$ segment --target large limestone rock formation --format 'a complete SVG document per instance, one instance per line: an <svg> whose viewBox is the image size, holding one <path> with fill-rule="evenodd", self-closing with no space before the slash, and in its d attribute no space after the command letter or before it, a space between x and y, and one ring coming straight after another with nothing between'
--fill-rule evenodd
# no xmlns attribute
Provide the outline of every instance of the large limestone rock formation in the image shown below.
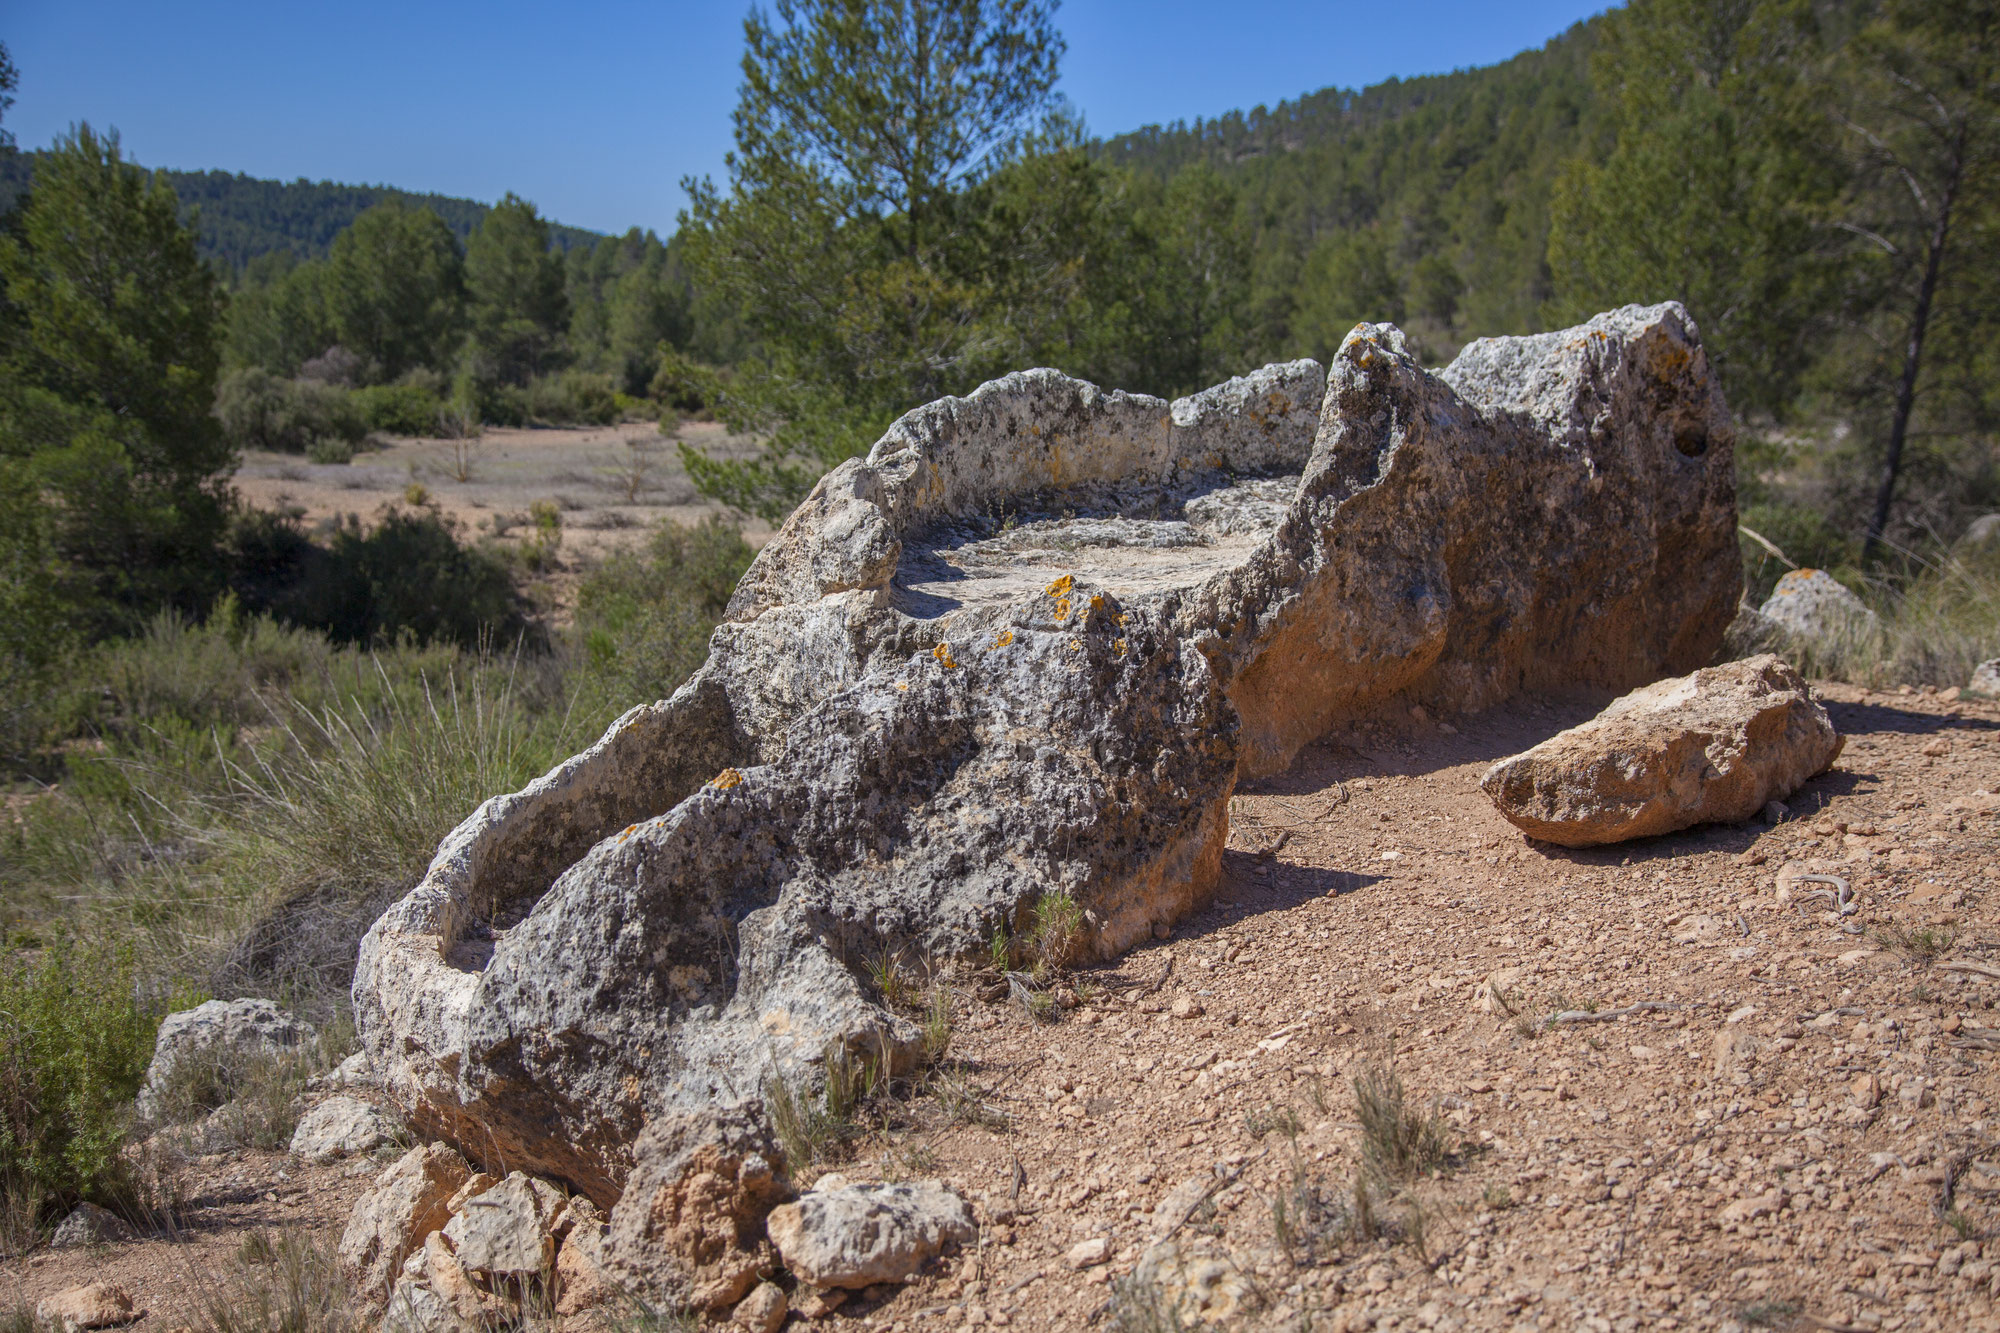
<svg viewBox="0 0 2000 1333"><path fill-rule="evenodd" d="M1762 655L1645 686L1616 700L1595 718L1490 767L1481 785L1506 819L1535 838L1571 847L1595 846L1672 832L1708 822L1742 822L1761 812L1769 801L1782 800L1834 762L1844 742L1798 672L1775 656Z"/></svg>
<svg viewBox="0 0 2000 1333"><path fill-rule="evenodd" d="M1109 956L1204 903L1217 880L1229 796L1239 775L1275 771L1332 724L1393 699L1475 709L1525 689L1626 688L1710 661L1739 593L1729 418L1690 320L1678 306L1628 307L1559 334L1475 342L1444 372L1426 372L1389 325L1357 326L1330 366L1281 364L1177 402L1102 390L1046 370L1019 373L909 413L869 453L830 472L745 574L704 667L669 700L632 709L595 745L520 792L490 800L443 843L424 881L367 934L355 979L356 1019L373 1064L418 1132L449 1138L475 1159L551 1176L607 1204L617 1196L648 1117L751 1099L772 1075L808 1079L831 1051L910 1059L918 1034L871 993L864 961L889 949L957 953L1024 922L1040 895L1070 893L1088 913L1086 952Z"/></svg>

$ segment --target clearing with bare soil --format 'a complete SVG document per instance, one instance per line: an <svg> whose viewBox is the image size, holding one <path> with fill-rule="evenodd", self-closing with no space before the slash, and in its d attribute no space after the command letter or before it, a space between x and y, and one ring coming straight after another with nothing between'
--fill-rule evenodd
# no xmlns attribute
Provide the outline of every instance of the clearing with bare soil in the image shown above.
<svg viewBox="0 0 2000 1333"><path fill-rule="evenodd" d="M1213 907L1115 963L1065 977L1055 1022L1042 1021L968 973L952 980L953 1047L924 1095L897 1102L837 1159L795 1171L800 1187L831 1169L852 1180L942 1176L976 1202L980 1241L901 1288L870 1289L824 1317L828 1327L1166 1328L1168 1302L1201 1298L1231 1326L1286 1328L1992 1328L2000 1254L1999 905L2000 705L1824 684L1819 691L1848 744L1839 761L1790 800L1790 818L1576 852L1528 842L1500 818L1476 784L1485 767L1593 714L1593 700L1338 731L1234 798L1224 880ZM28 1300L101 1276L120 1282L152 1313L134 1327L167 1330L252 1232L292 1226L335 1238L365 1178L249 1152L199 1163L177 1244L159 1238L17 1261L17 1292ZM1409 1125L1442 1138L1399 1176L1372 1166L1352 1083L1376 1070L1401 1077ZM1129 1276L1149 1244L1163 1237L1208 1266L1188 1289ZM1357 1179L1371 1192L1372 1225L1355 1217Z"/></svg>

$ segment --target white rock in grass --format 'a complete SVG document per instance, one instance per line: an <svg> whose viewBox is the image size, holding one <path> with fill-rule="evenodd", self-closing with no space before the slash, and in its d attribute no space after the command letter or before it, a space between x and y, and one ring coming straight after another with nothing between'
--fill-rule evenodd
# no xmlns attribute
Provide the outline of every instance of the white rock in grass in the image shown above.
<svg viewBox="0 0 2000 1333"><path fill-rule="evenodd" d="M970 1204L940 1181L899 1184L853 1185L836 1190L808 1192L797 1201L772 1209L766 1230L791 1273L816 1286L852 1289L906 1280L949 1244L969 1242L977 1232Z"/></svg>
<svg viewBox="0 0 2000 1333"><path fill-rule="evenodd" d="M123 1219L99 1206L86 1202L77 1205L57 1228L50 1242L51 1248L60 1249L130 1240L135 1236L133 1230Z"/></svg>
<svg viewBox="0 0 2000 1333"><path fill-rule="evenodd" d="M134 1322L145 1314L124 1290L112 1284L99 1282L65 1290L40 1301L36 1312L39 1319L62 1333L115 1327Z"/></svg>
<svg viewBox="0 0 2000 1333"><path fill-rule="evenodd" d="M336 1096L325 1099L312 1108L300 1119L289 1146L290 1153L312 1164L321 1165L349 1156L365 1154L393 1140L397 1127L373 1105L352 1097Z"/></svg>
<svg viewBox="0 0 2000 1333"><path fill-rule="evenodd" d="M1972 673L1966 688L1968 694L1991 699L2000 699L2000 658L1994 658L1981 663Z"/></svg>
<svg viewBox="0 0 2000 1333"><path fill-rule="evenodd" d="M174 1012L162 1020L156 1034L155 1052L137 1101L140 1115L152 1119L159 1111L159 1094L185 1059L214 1052L248 1056L268 1055L298 1048L316 1035L312 1025L283 1011L271 1000L249 998L232 1000L210 1000L190 1010Z"/></svg>
<svg viewBox="0 0 2000 1333"><path fill-rule="evenodd" d="M1879 629L1879 618L1858 596L1823 570L1801 569L1784 574L1758 612L1796 642L1819 652L1832 652L1864 641Z"/></svg>

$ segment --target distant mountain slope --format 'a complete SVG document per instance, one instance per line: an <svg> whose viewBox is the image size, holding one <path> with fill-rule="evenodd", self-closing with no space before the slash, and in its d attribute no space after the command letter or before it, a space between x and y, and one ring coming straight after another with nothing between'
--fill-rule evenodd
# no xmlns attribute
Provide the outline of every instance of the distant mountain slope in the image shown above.
<svg viewBox="0 0 2000 1333"><path fill-rule="evenodd" d="M1104 161L1164 179L1192 165L1211 167L1240 194L1245 218L1255 230L1258 306L1273 313L1286 307L1285 293L1313 285L1307 262L1315 250L1364 233L1384 250L1412 320L1441 351L1478 335L1529 331L1540 326L1540 307L1549 294L1545 260L1550 189L1565 159L1593 147L1588 59L1597 39L1598 21L1575 24L1545 45L1493 66L1385 82L1360 91L1332 88L1250 112L1142 129L1107 139L1096 149ZM1331 349L1305 346L1281 313L1267 316L1267 351L1324 355Z"/></svg>
<svg viewBox="0 0 2000 1333"><path fill-rule="evenodd" d="M196 215L201 253L239 270L256 256L286 248L303 258L324 257L336 236L367 208L390 199L435 210L460 238L468 237L483 219L490 205L465 198L411 192L385 186L360 186L304 180L281 182L221 171L192 172L165 170L159 172L176 192L184 212ZM9 153L0 158L0 211L4 211L30 183L34 153ZM551 224L551 234L560 249L594 245L602 236L584 229Z"/></svg>

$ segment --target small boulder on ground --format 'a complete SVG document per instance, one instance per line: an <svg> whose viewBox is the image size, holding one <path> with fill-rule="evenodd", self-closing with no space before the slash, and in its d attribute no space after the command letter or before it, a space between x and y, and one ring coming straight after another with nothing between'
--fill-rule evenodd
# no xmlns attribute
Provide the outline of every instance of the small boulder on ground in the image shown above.
<svg viewBox="0 0 2000 1333"><path fill-rule="evenodd" d="M421 1247L429 1234L442 1228L449 1219L448 1201L472 1173L459 1154L439 1143L414 1148L382 1172L375 1185L356 1203L339 1243L338 1257L354 1278L364 1299L378 1303L387 1296L407 1258Z"/></svg>
<svg viewBox="0 0 2000 1333"><path fill-rule="evenodd" d="M568 1218L565 1197L550 1184L515 1171L492 1188L466 1199L442 1231L461 1266L478 1275L511 1277L546 1273L553 1266L560 1237L567 1230Z"/></svg>
<svg viewBox="0 0 2000 1333"><path fill-rule="evenodd" d="M772 1265L773 1255L764 1237L766 1216L791 1193L784 1169L785 1158L765 1122L761 1103L754 1100L736 1108L664 1113L650 1121L635 1145L635 1165L612 1213L604 1252L615 1279L645 1299L718 1312L740 1301Z"/></svg>
<svg viewBox="0 0 2000 1333"><path fill-rule="evenodd" d="M39 1301L36 1312L39 1320L64 1333L75 1331L115 1327L134 1322L145 1314L124 1290L112 1284L97 1282L63 1291Z"/></svg>
<svg viewBox="0 0 2000 1333"><path fill-rule="evenodd" d="M899 1184L848 1185L838 1189L809 1192L796 1201L773 1209L767 1221L768 1233L790 1271L813 1286L853 1289L907 1280L949 1244L969 1242L977 1232L970 1204L941 1181L923 1181Z"/></svg>
<svg viewBox="0 0 2000 1333"><path fill-rule="evenodd" d="M1650 685L1619 698L1594 719L1491 766L1480 783L1504 817L1533 837L1568 847L1592 846L1669 833L1701 823L1746 821L1830 766L1844 742L1805 682L1788 664L1765 654Z"/></svg>
<svg viewBox="0 0 2000 1333"><path fill-rule="evenodd" d="M131 1240L135 1233L125 1221L104 1208L85 1202L77 1205L58 1226L50 1242L52 1248L61 1249Z"/></svg>
<svg viewBox="0 0 2000 1333"><path fill-rule="evenodd" d="M160 1094L186 1059L215 1051L244 1056L273 1054L298 1047L315 1037L312 1025L285 1012L271 1000L249 998L232 1000L210 1000L194 1008L169 1014L158 1027L154 1054L137 1100L141 1115L150 1118L158 1115Z"/></svg>
<svg viewBox="0 0 2000 1333"><path fill-rule="evenodd" d="M373 1105L352 1097L336 1096L328 1098L312 1108L300 1119L289 1146L291 1154L313 1164L326 1164L344 1157L365 1154L393 1140L396 1126Z"/></svg>
<svg viewBox="0 0 2000 1333"><path fill-rule="evenodd" d="M2000 658L1993 658L1981 663L1973 672L1964 693L1990 699L2000 699Z"/></svg>
<svg viewBox="0 0 2000 1333"><path fill-rule="evenodd" d="M1798 568L1780 578L1770 596L1759 609L1759 613L1795 641L1826 652L1872 635L1879 628L1878 616L1849 589L1823 570Z"/></svg>

